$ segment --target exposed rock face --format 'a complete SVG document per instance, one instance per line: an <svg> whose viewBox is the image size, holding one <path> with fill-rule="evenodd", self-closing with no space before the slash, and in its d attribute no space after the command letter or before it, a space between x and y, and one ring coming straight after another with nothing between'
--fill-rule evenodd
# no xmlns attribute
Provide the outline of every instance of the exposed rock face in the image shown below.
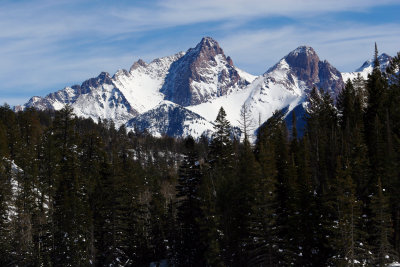
<svg viewBox="0 0 400 267"><path fill-rule="evenodd" d="M310 89L314 87L321 88L329 92L335 100L340 90L345 86L340 72L327 61L321 61L312 47L305 46L301 46L296 49L287 55L284 59L289 66L291 74L299 79L299 80L304 82L306 86ZM276 65L267 72L272 72L277 65Z"/></svg>
<svg viewBox="0 0 400 267"><path fill-rule="evenodd" d="M130 69L130 73L131 72L136 69L140 67L145 67L148 65L141 59L140 59L132 65Z"/></svg>
<svg viewBox="0 0 400 267"><path fill-rule="evenodd" d="M325 90L328 90L331 95L333 98L335 100L339 93L344 87L345 85L341 76L341 73L328 62L325 59L324 61L318 63L319 69L319 81L320 82L316 83L316 87L321 88Z"/></svg>
<svg viewBox="0 0 400 267"><path fill-rule="evenodd" d="M227 94L231 90L243 89L249 82L241 78L238 72L233 66L233 60L227 59L222 49L216 41L209 37L204 37L196 47L188 50L185 55L172 64L163 86L160 91L165 94L165 99L184 106L194 105L206 102L207 100Z"/></svg>
<svg viewBox="0 0 400 267"><path fill-rule="evenodd" d="M301 46L296 49L288 54L285 58L286 61L290 67L293 74L300 80L305 81L307 86L312 86L313 82L318 79L319 67L318 69L319 58L313 49L313 48L305 46Z"/></svg>

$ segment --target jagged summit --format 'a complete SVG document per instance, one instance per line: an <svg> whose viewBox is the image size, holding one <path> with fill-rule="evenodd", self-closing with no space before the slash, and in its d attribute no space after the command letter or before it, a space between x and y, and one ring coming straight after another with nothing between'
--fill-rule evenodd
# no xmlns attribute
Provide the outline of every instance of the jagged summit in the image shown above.
<svg viewBox="0 0 400 267"><path fill-rule="evenodd" d="M378 56L378 59L380 66L381 71L385 71L389 64L392 58L392 57L385 53L382 53L382 54ZM365 61L360 68L357 69L356 72L361 72L368 68L373 68L374 59L370 59L366 61Z"/></svg>
<svg viewBox="0 0 400 267"><path fill-rule="evenodd" d="M284 57L275 65L267 71L264 75L270 77L278 82L284 82L286 87L290 88L290 82L292 85L295 81L295 78L304 83L306 88L313 88L314 86L328 91L332 96L335 99L340 90L344 87L344 84L340 72L327 61L321 61L318 55L312 47L308 46L300 46Z"/></svg>
<svg viewBox="0 0 400 267"><path fill-rule="evenodd" d="M205 43L212 44L217 44L218 46L218 42L214 39L213 38L208 36L204 36L200 42L200 44L207 44Z"/></svg>
<svg viewBox="0 0 400 267"><path fill-rule="evenodd" d="M202 39L196 46L193 50L195 52L204 54L210 56L214 56L218 54L224 54L224 52L220 46L219 45L217 41L210 37L203 37Z"/></svg>
<svg viewBox="0 0 400 267"><path fill-rule="evenodd" d="M297 47L297 48L288 54L288 56L298 56L300 54L312 55L316 55L316 54L315 50L311 47L306 45L304 45Z"/></svg>
<svg viewBox="0 0 400 267"><path fill-rule="evenodd" d="M139 67L145 67L147 66L146 62L145 62L141 59L137 60L139 61L133 62L135 63L131 66L130 71L131 72Z"/></svg>
<svg viewBox="0 0 400 267"><path fill-rule="evenodd" d="M107 84L111 85L112 83L112 78L108 72L101 72L97 77L89 79L82 83L81 87L85 88L96 87L100 85L101 84Z"/></svg>
<svg viewBox="0 0 400 267"><path fill-rule="evenodd" d="M318 63L320 60L317 54L312 47L306 46L300 46L291 52L286 56L284 58L285 60L291 67L304 70L306 71L299 74L302 76L306 75L307 76L311 75L312 76L317 74Z"/></svg>
<svg viewBox="0 0 400 267"><path fill-rule="evenodd" d="M183 56L172 64L163 86L160 91L165 94L165 99L184 106L195 105L205 102L211 99L225 95L234 90L243 89L248 83L245 79L240 77L239 73L233 65L233 61L225 56L223 50L215 40L210 37L204 37L194 48L190 48Z"/></svg>

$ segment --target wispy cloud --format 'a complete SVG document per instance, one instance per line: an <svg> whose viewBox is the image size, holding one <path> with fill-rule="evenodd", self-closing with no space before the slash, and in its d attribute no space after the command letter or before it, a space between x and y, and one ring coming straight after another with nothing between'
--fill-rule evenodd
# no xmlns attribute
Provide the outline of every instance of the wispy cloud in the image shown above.
<svg viewBox="0 0 400 267"><path fill-rule="evenodd" d="M365 57L371 54L371 46L375 40L381 45L381 50L392 54L399 49L400 21L395 21L390 24L375 25L334 20L334 14L341 12L370 12L373 7L398 4L398 0L324 0L288 0L276 1L254 0L206 0L198 1L176 0L134 1L111 1L67 0L20 1L2 0L0 4L0 54L0 102L7 98L15 102L15 92L17 88L21 95L34 95L59 89L55 86L68 85L95 76L102 70L113 72L120 68L127 68L139 57L148 61L154 58L171 54L195 45L203 35L211 35L217 39L239 67L257 74L261 73L299 44L308 44L314 47L320 55L339 67L346 70L357 67ZM277 18L289 18L294 21L285 25L253 24L257 20L273 20ZM325 17L330 17L334 21L324 21Z"/></svg>
<svg viewBox="0 0 400 267"><path fill-rule="evenodd" d="M233 35L229 35L221 39L220 41L226 52L235 56L233 57L239 64L243 68L258 74L264 71L292 50L301 45L310 45L315 49L321 58L327 60L341 71L352 71L366 60L373 55L374 42L377 42L381 51L394 55L400 48L398 45L400 42L400 24L388 24L376 26L364 25L349 25L345 23L338 23L334 27L329 26L311 30L303 27L290 26L277 29L266 30L237 32ZM264 63L264 69L260 68Z"/></svg>
<svg viewBox="0 0 400 267"><path fill-rule="evenodd" d="M370 0L355 0L351 1L345 0L285 0L281 1L269 0L221 0L217 1L213 0L194 1L180 0L166 0L157 2L151 9L139 8L134 7L121 10L115 9L112 14L145 29L153 28L177 26L204 22L230 20L245 20L263 17L285 16L301 18L319 14L349 11L356 11L361 12L375 6L379 6L399 3L395 0L384 0L380 1Z"/></svg>

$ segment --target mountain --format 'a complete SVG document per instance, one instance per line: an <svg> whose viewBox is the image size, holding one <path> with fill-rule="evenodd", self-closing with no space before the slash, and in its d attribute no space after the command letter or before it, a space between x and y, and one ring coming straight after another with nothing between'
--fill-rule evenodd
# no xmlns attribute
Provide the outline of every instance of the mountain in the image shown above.
<svg viewBox="0 0 400 267"><path fill-rule="evenodd" d="M64 105L68 104L72 106L76 115L84 117L89 117L97 121L97 118L113 120L118 126L123 124L130 118L138 114L138 113L130 104L123 93L115 86L113 80L108 73L102 72L98 77L89 79L81 84L83 85L75 85L71 87L67 87L54 93L50 93L45 97L32 97L24 106L19 108L33 107L41 110L48 109L60 110Z"/></svg>
<svg viewBox="0 0 400 267"><path fill-rule="evenodd" d="M372 72L374 66L373 65L374 59L369 59L362 64L362 66L357 69L353 72L343 72L342 75L344 81L347 81L348 79L352 80L358 76L360 74L362 78L367 79L369 74ZM380 64L380 68L381 72L385 72L387 67L388 67L392 58L392 57L386 54L387 53L383 53L377 57Z"/></svg>
<svg viewBox="0 0 400 267"><path fill-rule="evenodd" d="M279 62L269 69L262 75L258 77L244 89L222 97L197 105L188 108L209 120L214 119L218 112L219 107L223 106L227 113L227 117L233 125L237 125L240 118L240 107L245 103L249 108L251 113L251 117L255 125L260 125L270 117L275 110L280 109L285 109L288 113L298 106L302 106L306 99L306 95L313 87L324 88L335 98L344 85L340 72L326 61L321 61L313 48L306 46L300 46L281 59Z"/></svg>
<svg viewBox="0 0 400 267"><path fill-rule="evenodd" d="M209 133L213 128L213 122L217 115L219 108L223 106L227 114L227 118L233 126L239 126L241 105L246 105L251 113L250 117L255 128L267 120L275 110L281 109L286 110L289 123L293 111L296 112L299 132L304 124L302 117L307 103L307 93L314 87L323 88L335 99L344 85L343 79L353 74L341 73L326 60L321 60L314 49L308 46L300 46L288 54L263 74L257 77L247 73L237 68L230 57L225 55L218 42L209 37L204 37L195 47L173 55L156 59L148 63L140 59L132 64L129 70L118 70L112 77L103 71L98 77L89 79L81 84L68 87L42 97L33 97L24 105L15 109L30 107L41 109L60 109L66 104L71 105L78 116L94 118L95 122L98 118L113 120L117 127L124 125L131 130L145 131L158 136L164 135L181 136L192 135L199 138L204 132ZM382 70L387 67L391 57L383 53L379 58ZM356 73L366 73L372 69L372 61L366 61Z"/></svg>
<svg viewBox="0 0 400 267"><path fill-rule="evenodd" d="M222 49L216 41L209 37L204 37L196 47L190 49L179 59L172 64L163 86L160 91L165 94L165 99L184 106L196 105L207 101L211 99L226 95L233 91L242 89L250 83L240 76L230 57L226 57Z"/></svg>
<svg viewBox="0 0 400 267"><path fill-rule="evenodd" d="M199 115L177 104L168 101L164 101L154 108L128 121L126 124L127 129L142 132L146 131L154 136L159 136L166 135L176 137L188 136L189 135L197 137L212 130L214 125Z"/></svg>
<svg viewBox="0 0 400 267"><path fill-rule="evenodd" d="M174 55L155 59L148 64L140 59L132 65L129 71L124 70L120 70L113 76L113 83L126 97L131 106L140 114L153 108L159 104L166 96L160 92L166 77L170 72L171 64L186 54L183 51Z"/></svg>
<svg viewBox="0 0 400 267"><path fill-rule="evenodd" d="M16 111L29 107L40 109L50 109L59 110L66 104L71 105L78 116L89 117L97 121L97 118L113 120L117 127L124 124L131 119L150 110L157 108L160 103L165 100L170 100L182 106L202 103L210 99L229 94L234 91L241 90L251 82L254 77L236 68L231 58L226 56L217 42L209 37L204 37L199 44L185 52L181 52L174 55L155 59L148 64L140 59L134 63L128 71L123 69L119 70L111 77L108 73L102 72L98 77L89 79L80 85L76 85L51 93L44 97L35 96L22 106L16 106Z"/></svg>

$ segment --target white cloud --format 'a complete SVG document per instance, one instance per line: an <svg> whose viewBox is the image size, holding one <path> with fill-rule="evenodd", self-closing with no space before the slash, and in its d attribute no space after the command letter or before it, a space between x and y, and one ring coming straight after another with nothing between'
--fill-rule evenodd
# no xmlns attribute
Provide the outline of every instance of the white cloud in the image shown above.
<svg viewBox="0 0 400 267"><path fill-rule="evenodd" d="M298 46L303 45L309 45L313 47L319 55L321 59L326 59L341 71L353 71L373 55L374 43L376 41L381 52L385 52L393 55L400 50L400 24L389 24L376 26L362 25L349 25L342 23L332 27L321 27L317 30L313 30L300 26L291 26L270 30L248 31L238 32L221 39L220 42L227 54L230 54L240 67L253 73L260 74L265 71L280 59Z"/></svg>
<svg viewBox="0 0 400 267"><path fill-rule="evenodd" d="M158 4L149 9L139 8L128 8L121 10L114 10L113 15L144 29L168 27L214 21L253 19L259 17L264 17L285 16L301 18L318 14L331 13L345 11L354 11L361 12L375 6L379 6L391 4L398 4L398 0L384 0L380 1L370 0L355 0L351 1L345 0L283 0L279 1L273 0L221 0L217 1L213 0L192 1L182 0L165 0L163 1L158 1Z"/></svg>
<svg viewBox="0 0 400 267"><path fill-rule="evenodd" d="M182 26L201 28L201 23L207 23L207 28L198 31L206 34L215 33L214 37L220 42L226 53L230 55L238 66L253 73L260 74L298 45L308 44L314 47L320 55L342 70L351 70L357 67L372 53L373 42L377 41L381 51L393 54L399 50L400 37L400 23L396 24L372 26L368 25L349 25L345 22L331 23L319 26L302 24L293 24L283 27L253 30L245 30L251 21L260 18L288 17L303 21L335 12L356 10L362 12L379 5L397 4L399 0L323 0L268 0L204 0L200 1L178 0L166 0L135 2L129 7L115 1L109 2L103 1L101 5L88 1L69 0L21 1L5 1L0 1L0 82L3 92L12 88L21 88L21 93L33 95L41 88L56 90L55 86L72 84L97 75L101 71L113 72L120 68L128 68L139 57L149 61L157 57L169 55L193 46L202 36L167 37L158 37L154 31ZM141 40L134 42L127 48L126 39ZM145 35L152 35L151 40L139 39ZM181 42L184 37L187 41Z"/></svg>

